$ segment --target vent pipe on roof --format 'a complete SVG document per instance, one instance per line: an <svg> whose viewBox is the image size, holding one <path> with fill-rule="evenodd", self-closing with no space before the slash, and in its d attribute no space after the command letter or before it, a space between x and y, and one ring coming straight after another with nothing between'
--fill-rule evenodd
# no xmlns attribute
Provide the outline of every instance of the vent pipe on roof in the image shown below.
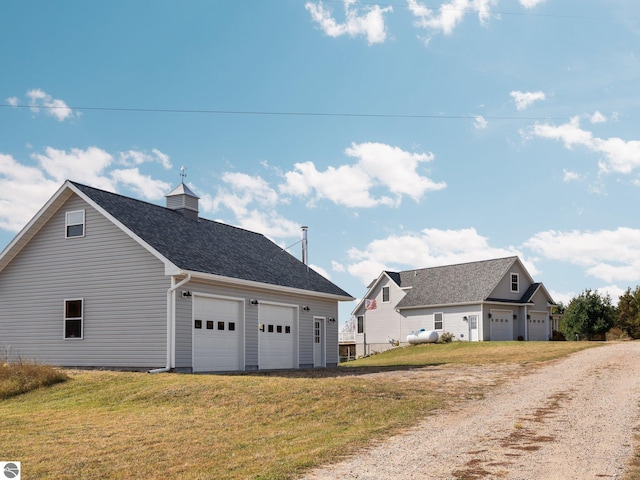
<svg viewBox="0 0 640 480"><path fill-rule="evenodd" d="M307 226L303 226L301 227L302 231L302 260L303 264L307 265L308 263L308 247L307 234L308 228Z"/></svg>

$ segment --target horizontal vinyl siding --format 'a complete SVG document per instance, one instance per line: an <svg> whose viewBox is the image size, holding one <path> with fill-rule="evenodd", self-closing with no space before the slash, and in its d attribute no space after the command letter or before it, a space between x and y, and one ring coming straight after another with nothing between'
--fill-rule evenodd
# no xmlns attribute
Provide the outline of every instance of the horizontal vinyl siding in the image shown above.
<svg viewBox="0 0 640 480"><path fill-rule="evenodd" d="M317 299L256 289L246 289L220 284L213 284L191 281L183 289L192 292L236 298L241 298L245 300L245 367L252 370L259 366L258 349L258 335L259 305L251 305L250 300L255 299L261 302L269 302L293 305L300 307L304 305L309 306L310 310L306 312L298 308L299 319L298 332L299 347L298 352L298 362L300 366L313 366L313 317L336 318L335 322L326 321L326 342L327 346L326 359L327 365L336 365L338 361L338 306L336 301ZM189 336L191 336L191 300L177 298L176 308L178 313L176 332L187 332L183 325L188 325ZM191 340L177 342L176 358L184 359L191 358Z"/></svg>
<svg viewBox="0 0 640 480"><path fill-rule="evenodd" d="M12 354L56 365L69 366L142 367L164 366L166 362L166 292L170 284L164 273L163 264L82 200L74 195L51 219L0 274L0 348L10 345ZM63 299L84 298L83 340L63 340ZM65 211L85 209L85 237L65 239Z"/></svg>

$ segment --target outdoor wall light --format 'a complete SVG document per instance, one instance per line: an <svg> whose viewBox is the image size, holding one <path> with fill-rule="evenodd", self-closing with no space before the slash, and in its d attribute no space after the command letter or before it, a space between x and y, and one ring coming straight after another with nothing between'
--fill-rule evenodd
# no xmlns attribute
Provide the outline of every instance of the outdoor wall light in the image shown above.
<svg viewBox="0 0 640 480"><path fill-rule="evenodd" d="M329 322L335 322L335 318L333 317L329 317Z"/></svg>
<svg viewBox="0 0 640 480"><path fill-rule="evenodd" d="M490 319L492 318L492 314L490 312L488 315L489 320Z"/></svg>
<svg viewBox="0 0 640 480"><path fill-rule="evenodd" d="M250 302L251 305L257 305L259 304L258 300L254 299L251 299Z"/></svg>
<svg viewBox="0 0 640 480"><path fill-rule="evenodd" d="M302 310L305 311L310 311L310 307L308 306L302 306Z"/></svg>
<svg viewBox="0 0 640 480"><path fill-rule="evenodd" d="M192 293L189 291L182 291L182 298L190 298L192 297Z"/></svg>
<svg viewBox="0 0 640 480"><path fill-rule="evenodd" d="M464 316L463 319L463 321L466 321L464 322L468 321L468 317L466 316Z"/></svg>
<svg viewBox="0 0 640 480"><path fill-rule="evenodd" d="M515 313L513 316L513 320L516 320L517 319L517 315Z"/></svg>

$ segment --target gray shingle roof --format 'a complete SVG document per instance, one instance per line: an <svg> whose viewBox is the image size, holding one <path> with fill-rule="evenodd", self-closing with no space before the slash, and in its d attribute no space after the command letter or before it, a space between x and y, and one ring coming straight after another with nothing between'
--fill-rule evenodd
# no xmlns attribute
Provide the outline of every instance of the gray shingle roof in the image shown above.
<svg viewBox="0 0 640 480"><path fill-rule="evenodd" d="M185 217L180 213L167 208L72 182L77 188L180 269L285 287L351 298L349 294L284 250L263 235L226 224L204 219L194 220Z"/></svg>
<svg viewBox="0 0 640 480"><path fill-rule="evenodd" d="M412 287L407 290L407 295L398 303L397 308L428 305L440 305L477 302L485 301L500 281L518 259L517 256L475 262L399 272L400 282L391 277L401 287Z"/></svg>

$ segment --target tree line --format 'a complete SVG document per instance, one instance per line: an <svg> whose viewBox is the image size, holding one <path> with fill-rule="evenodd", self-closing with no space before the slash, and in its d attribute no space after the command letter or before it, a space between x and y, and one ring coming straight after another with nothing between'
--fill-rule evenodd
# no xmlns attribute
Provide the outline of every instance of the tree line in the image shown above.
<svg viewBox="0 0 640 480"><path fill-rule="evenodd" d="M620 333L634 339L640 338L640 285L633 290L629 287L619 298L618 305L614 307L610 295L587 289L571 300L566 307L561 301L555 308L555 313L563 314L559 323L560 333L568 340L584 339L591 340L608 332L613 328L619 329Z"/></svg>

